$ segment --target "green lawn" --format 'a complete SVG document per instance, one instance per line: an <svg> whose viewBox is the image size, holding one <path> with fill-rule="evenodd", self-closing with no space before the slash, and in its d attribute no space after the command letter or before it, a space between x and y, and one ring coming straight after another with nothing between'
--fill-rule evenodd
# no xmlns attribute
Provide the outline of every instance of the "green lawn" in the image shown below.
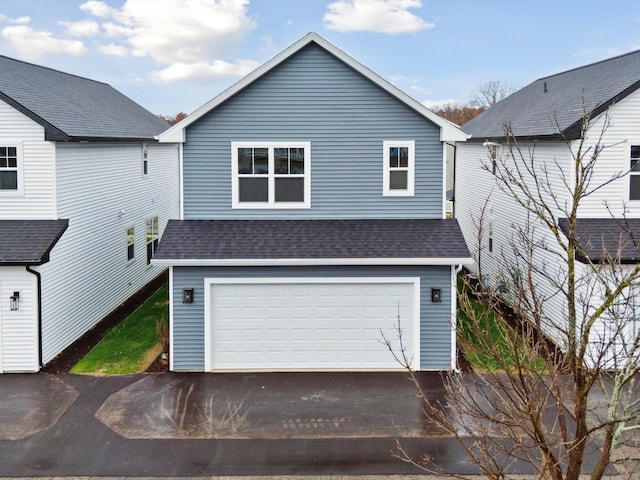
<svg viewBox="0 0 640 480"><path fill-rule="evenodd" d="M481 372L514 371L519 362L530 370L540 372L546 367L543 359L532 352L518 332L514 329L489 305L479 299L472 297L467 298L461 297L458 309L458 327L457 332L458 342L466 357L476 371Z"/></svg>
<svg viewBox="0 0 640 480"><path fill-rule="evenodd" d="M145 301L140 307L121 323L108 331L104 337L70 372L75 373L108 374L125 374L143 372L163 350L158 334L159 324L165 327L168 322L168 288L165 284Z"/></svg>

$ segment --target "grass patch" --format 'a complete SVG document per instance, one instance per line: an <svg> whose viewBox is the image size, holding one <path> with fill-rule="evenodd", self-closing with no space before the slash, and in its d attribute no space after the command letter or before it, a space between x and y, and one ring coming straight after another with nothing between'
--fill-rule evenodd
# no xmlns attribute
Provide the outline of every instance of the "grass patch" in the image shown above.
<svg viewBox="0 0 640 480"><path fill-rule="evenodd" d="M505 371L514 371L519 364L526 366L527 371L542 372L545 368L545 362L543 358L536 354L523 337L502 318L491 306L479 299L472 296L462 296L458 306L458 325L457 332L458 342L467 359L478 373L483 373Z"/></svg>
<svg viewBox="0 0 640 480"><path fill-rule="evenodd" d="M79 362L72 368L71 373L112 374L126 374L143 372L163 350L158 333L158 322L168 323L168 287L165 283L125 320L107 332L102 340Z"/></svg>

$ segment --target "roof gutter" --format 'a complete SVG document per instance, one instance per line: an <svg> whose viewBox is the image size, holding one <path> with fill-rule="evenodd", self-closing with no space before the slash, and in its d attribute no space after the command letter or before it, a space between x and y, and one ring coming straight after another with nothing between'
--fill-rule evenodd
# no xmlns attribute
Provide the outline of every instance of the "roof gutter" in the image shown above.
<svg viewBox="0 0 640 480"><path fill-rule="evenodd" d="M152 258L151 264L166 266L188 266L231 267L278 266L390 266L394 265L405 266L446 266L473 263L473 257L444 257L440 258L287 258L211 259L164 259Z"/></svg>

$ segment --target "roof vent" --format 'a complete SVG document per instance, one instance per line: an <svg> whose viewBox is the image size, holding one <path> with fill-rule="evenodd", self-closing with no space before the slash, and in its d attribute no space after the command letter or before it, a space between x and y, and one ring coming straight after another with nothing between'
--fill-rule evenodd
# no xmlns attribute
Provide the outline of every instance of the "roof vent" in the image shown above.
<svg viewBox="0 0 640 480"><path fill-rule="evenodd" d="M547 82L545 81L543 85L543 93L547 93L548 91L547 86Z"/></svg>

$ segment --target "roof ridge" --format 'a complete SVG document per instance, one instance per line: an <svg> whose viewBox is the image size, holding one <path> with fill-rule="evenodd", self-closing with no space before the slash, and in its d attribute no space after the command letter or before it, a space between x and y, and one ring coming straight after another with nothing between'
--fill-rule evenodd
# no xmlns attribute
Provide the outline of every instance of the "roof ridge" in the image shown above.
<svg viewBox="0 0 640 480"><path fill-rule="evenodd" d="M71 73L66 72L50 67L29 62L4 55L0 54L0 57L12 61L16 62L21 63L28 66L46 70L67 76L74 77L84 80L103 85L111 87L111 85L105 82L103 82L87 77Z"/></svg>
<svg viewBox="0 0 640 480"><path fill-rule="evenodd" d="M579 66L563 71L552 74L539 78L532 83L563 75L572 72L588 68L624 57L636 54L640 54L640 49L635 50L593 62L588 64Z"/></svg>

